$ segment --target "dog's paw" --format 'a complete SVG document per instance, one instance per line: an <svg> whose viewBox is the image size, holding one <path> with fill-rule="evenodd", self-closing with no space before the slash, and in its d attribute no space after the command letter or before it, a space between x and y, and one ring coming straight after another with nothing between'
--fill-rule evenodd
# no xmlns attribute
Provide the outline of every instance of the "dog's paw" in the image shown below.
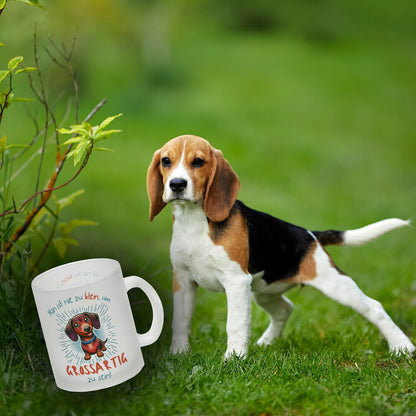
<svg viewBox="0 0 416 416"><path fill-rule="evenodd" d="M190 347L189 344L172 344L170 348L170 352L173 354L176 354L187 353L190 351Z"/></svg>
<svg viewBox="0 0 416 416"><path fill-rule="evenodd" d="M267 346L272 344L274 340L274 338L269 337L268 334L264 333L257 341L256 344L259 346Z"/></svg>
<svg viewBox="0 0 416 416"><path fill-rule="evenodd" d="M408 343L392 345L390 345L389 349L391 354L396 355L409 354L413 354L416 350L416 348L412 343L408 342Z"/></svg>
<svg viewBox="0 0 416 416"><path fill-rule="evenodd" d="M259 346L267 346L272 344L276 338L278 338L279 333L276 333L276 331L274 331L272 326L269 326L269 327L261 336L257 341L256 344Z"/></svg>
<svg viewBox="0 0 416 416"><path fill-rule="evenodd" d="M228 360L234 357L245 359L247 355L247 348L227 348L226 352L224 356L224 360Z"/></svg>

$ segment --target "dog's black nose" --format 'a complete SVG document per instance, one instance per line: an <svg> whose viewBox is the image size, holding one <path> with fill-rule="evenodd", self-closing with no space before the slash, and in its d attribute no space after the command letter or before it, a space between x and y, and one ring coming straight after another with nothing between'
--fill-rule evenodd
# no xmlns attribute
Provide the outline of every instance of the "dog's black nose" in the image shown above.
<svg viewBox="0 0 416 416"><path fill-rule="evenodd" d="M187 181L184 179L179 178L175 178L171 180L169 184L170 188L176 193L182 192L186 187L187 185Z"/></svg>
<svg viewBox="0 0 416 416"><path fill-rule="evenodd" d="M84 332L88 332L87 333L91 331L91 327L87 326L86 326L83 328Z"/></svg>

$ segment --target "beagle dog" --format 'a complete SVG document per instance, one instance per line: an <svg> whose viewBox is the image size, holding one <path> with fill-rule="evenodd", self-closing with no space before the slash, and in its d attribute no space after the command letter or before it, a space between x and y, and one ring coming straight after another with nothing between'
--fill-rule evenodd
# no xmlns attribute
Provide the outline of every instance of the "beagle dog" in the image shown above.
<svg viewBox="0 0 416 416"><path fill-rule="evenodd" d="M377 327L387 340L391 353L413 353L416 347L387 314L380 303L366 296L351 279L336 266L323 246L330 245L358 246L366 243L389 231L410 224L400 219L387 219L358 229L345 231L311 231L250 208L237 199L240 183L238 177L220 151L214 148L205 139L190 135L184 135L172 139L155 152L147 174L147 187L150 204L150 221L169 203L173 206L173 231L170 252L173 269L173 297L174 303L171 352L176 353L189 351L189 338L197 286L213 291L225 291L227 300L227 348L225 357L246 355L249 341L251 297L270 315L270 324L256 344L269 345L280 335L293 308L292 303L282 294L296 285L311 286L318 289L330 298L358 312Z"/></svg>
<svg viewBox="0 0 416 416"><path fill-rule="evenodd" d="M65 333L72 341L76 342L80 337L82 349L85 355L84 360L90 360L92 354L97 354L98 357L103 357L103 353L106 349L105 344L107 340L103 341L94 334L93 328L100 329L100 321L97 313L84 312L72 317L68 322L65 329Z"/></svg>

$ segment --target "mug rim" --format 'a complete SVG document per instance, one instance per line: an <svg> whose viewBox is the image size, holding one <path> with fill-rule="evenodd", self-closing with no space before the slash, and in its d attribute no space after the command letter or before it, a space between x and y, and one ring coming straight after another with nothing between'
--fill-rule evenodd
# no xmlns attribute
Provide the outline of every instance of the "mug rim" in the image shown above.
<svg viewBox="0 0 416 416"><path fill-rule="evenodd" d="M61 292L67 290L72 290L75 288L85 287L107 278L118 269L121 271L121 267L119 262L117 260L109 258L92 258L88 259L84 259L62 264L58 266L46 270L35 277L32 281L31 285L33 291L40 292ZM84 282L71 287L63 287L57 288L53 287L44 287L43 282L46 276L52 273L58 272L59 270L69 266L75 266L82 263L91 263L94 262L106 262L111 264L116 267L114 269L108 272L104 273L93 282Z"/></svg>

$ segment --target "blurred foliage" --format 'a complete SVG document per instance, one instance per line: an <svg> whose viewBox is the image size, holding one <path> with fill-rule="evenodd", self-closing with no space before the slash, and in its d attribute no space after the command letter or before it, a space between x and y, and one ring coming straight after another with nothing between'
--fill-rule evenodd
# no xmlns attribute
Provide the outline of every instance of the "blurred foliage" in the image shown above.
<svg viewBox="0 0 416 416"><path fill-rule="evenodd" d="M75 64L78 69L79 81L84 85L83 94L89 96L101 87L113 94L123 88L124 101L137 105L137 95L151 93L154 88L164 88L177 85L187 81L189 77L184 66L178 66L174 58L178 46L186 37L200 36L204 33L231 31L250 32L276 32L291 35L322 44L357 40L363 42L371 40L381 42L391 42L398 39L411 41L415 35L416 8L411 0L400 0L394 4L386 1L362 0L318 0L314 1L298 0L273 2L265 0L255 2L232 0L219 1L199 0L188 1L180 0L131 1L121 0L116 3L110 0L86 0L70 2L63 0L55 0L46 11L37 10L35 18L24 10L19 10L11 3L6 13L13 13L13 19L4 20L4 31L8 38L4 40L11 50L15 45L30 47L30 37L28 32L25 42L13 21L20 21L20 27L31 27L34 21L38 21L40 30L59 39L69 39L76 33L80 41ZM97 73L111 74L104 88ZM27 49L21 52L27 56ZM57 78L57 89L60 82Z"/></svg>
<svg viewBox="0 0 416 416"><path fill-rule="evenodd" d="M79 0L75 1L56 0L47 3L47 10L19 7L11 1L1 18L0 35L6 46L0 49L6 63L10 50L29 58L33 49L31 31L37 21L39 37L68 40L77 37L77 50L73 58L80 86L81 113L85 113L102 96L109 98L106 115L123 112L124 116L119 122L124 135L111 154L98 155L80 181L90 197L72 208L77 218L93 208L102 227L80 234L84 244L68 255L75 257L104 254L125 260L127 268L148 267L159 270L159 258L168 268L169 214L163 214L151 225L147 223L146 169L152 154L166 140L178 134L190 132L205 136L224 152L243 180L240 196L249 203L283 217L317 228L331 224L343 227L347 208L359 214L358 223L394 213L394 197L401 197L402 215L410 216L412 209L403 209L412 198L411 182L415 132L411 123L415 101L414 72L415 68L416 6L413 1L336 0L249 1L219 0ZM47 66L51 91L63 93L73 86L59 76L56 68ZM20 114L13 113L3 130L24 136L28 127L16 122ZM66 102L57 100L55 106L64 115L67 108ZM16 94L27 97L25 86L18 84ZM22 193L30 178L25 178L16 198ZM405 190L393 187L398 180ZM307 203L316 207L312 215ZM366 172L364 183L360 169ZM29 28L23 35L20 27ZM310 189L320 193L319 199ZM300 194L305 204L299 204ZM364 203L369 197L374 203Z"/></svg>

